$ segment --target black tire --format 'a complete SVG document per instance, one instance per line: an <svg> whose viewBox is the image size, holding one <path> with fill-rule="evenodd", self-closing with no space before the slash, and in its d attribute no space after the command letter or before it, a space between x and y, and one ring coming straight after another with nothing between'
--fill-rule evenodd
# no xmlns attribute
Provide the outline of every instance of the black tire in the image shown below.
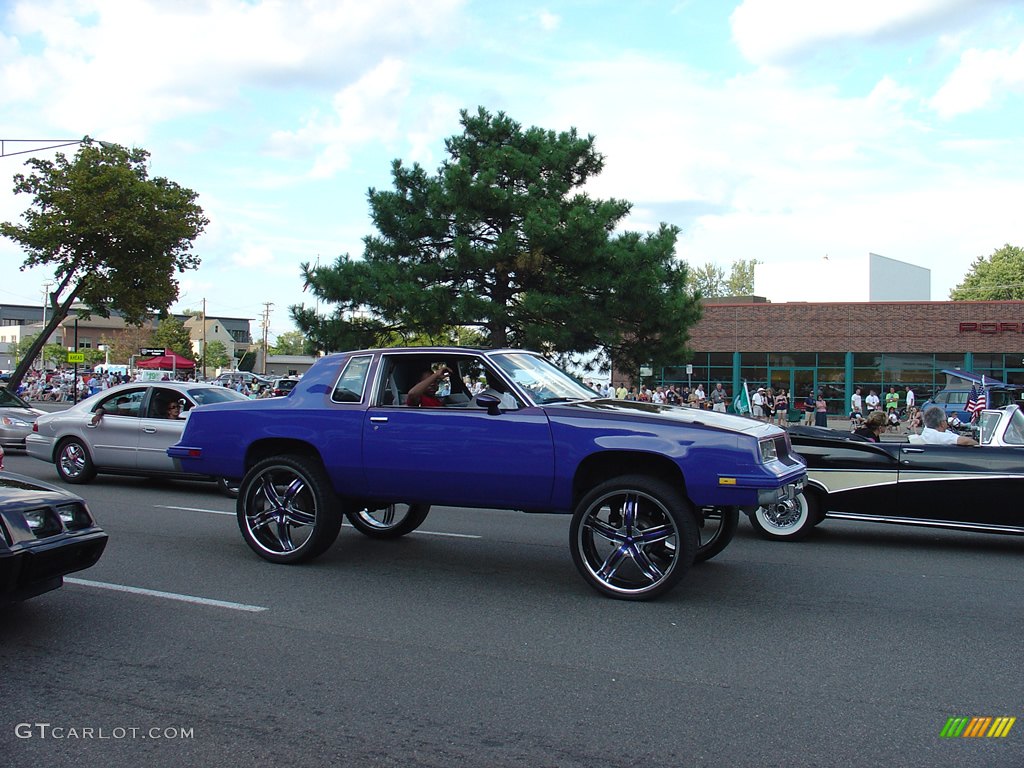
<svg viewBox="0 0 1024 768"><path fill-rule="evenodd" d="M799 541L806 537L822 517L819 495L812 491L807 491L796 496L794 509L788 510L778 506L766 507L759 507L749 513L749 518L755 531L764 538L777 541Z"/></svg>
<svg viewBox="0 0 1024 768"><path fill-rule="evenodd" d="M227 497L238 499L241 482L228 479L224 477L219 477L216 482L219 491Z"/></svg>
<svg viewBox="0 0 1024 768"><path fill-rule="evenodd" d="M736 507L726 507L724 508L715 508L705 511L702 521L699 525L699 545L695 556L694 563L700 563L711 559L724 550L732 540L738 528L739 512Z"/></svg>
<svg viewBox="0 0 1024 768"><path fill-rule="evenodd" d="M398 503L372 507L354 505L347 508L345 514L351 524L359 531L368 537L380 539L392 539L401 537L417 529L426 519L430 510L430 505L409 505Z"/></svg>
<svg viewBox="0 0 1024 768"><path fill-rule="evenodd" d="M266 459L253 466L242 480L236 507L237 522L246 542L260 557L275 563L297 563L311 560L326 551L337 538L342 520L339 501L321 464L317 460L302 456L284 455Z"/></svg>
<svg viewBox="0 0 1024 768"><path fill-rule="evenodd" d="M698 528L692 507L683 494L667 482L641 475L630 475L612 479L600 484L583 496L576 507L570 528L570 548L575 565L588 584L603 595L622 600L643 600L652 599L670 590L685 574L694 560L699 542Z"/></svg>
<svg viewBox="0 0 1024 768"><path fill-rule="evenodd" d="M79 440L75 438L67 438L58 445L55 454L55 466L58 474L63 481L72 484L84 484L89 482L96 476L96 469L87 447Z"/></svg>

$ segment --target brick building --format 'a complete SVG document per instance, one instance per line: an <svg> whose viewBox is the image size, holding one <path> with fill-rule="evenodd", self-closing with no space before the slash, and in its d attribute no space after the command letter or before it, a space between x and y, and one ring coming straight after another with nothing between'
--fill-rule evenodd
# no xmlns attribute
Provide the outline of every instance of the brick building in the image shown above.
<svg viewBox="0 0 1024 768"><path fill-rule="evenodd" d="M810 389L825 391L831 413L844 413L854 388L873 389L881 396L891 386L912 385L920 402L946 383L941 369L960 368L1024 386L1024 301L951 302L913 301L829 303L770 303L759 297L710 300L705 303L703 319L692 329L690 345L694 351L693 374L687 377L685 364L654 370L652 378L658 384L704 383L706 389L720 380L734 394L743 383L783 387L801 397Z"/></svg>

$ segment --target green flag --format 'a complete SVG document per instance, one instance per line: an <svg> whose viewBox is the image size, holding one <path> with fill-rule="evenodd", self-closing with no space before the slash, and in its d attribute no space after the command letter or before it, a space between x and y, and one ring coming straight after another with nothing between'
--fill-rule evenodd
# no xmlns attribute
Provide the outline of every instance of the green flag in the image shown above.
<svg viewBox="0 0 1024 768"><path fill-rule="evenodd" d="M732 406L735 413L742 415L750 415L752 411L750 397L746 380L744 380L742 387L734 398Z"/></svg>

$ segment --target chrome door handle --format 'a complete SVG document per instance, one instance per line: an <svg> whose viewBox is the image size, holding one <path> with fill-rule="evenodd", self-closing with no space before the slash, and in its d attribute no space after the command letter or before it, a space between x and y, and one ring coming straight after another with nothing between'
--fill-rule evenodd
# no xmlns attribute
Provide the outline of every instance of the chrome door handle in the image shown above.
<svg viewBox="0 0 1024 768"><path fill-rule="evenodd" d="M144 432L148 434L154 434L158 431L154 428L150 427L144 427Z"/></svg>
<svg viewBox="0 0 1024 768"><path fill-rule="evenodd" d="M384 416L370 416L370 423L385 423L388 421L388 417Z"/></svg>

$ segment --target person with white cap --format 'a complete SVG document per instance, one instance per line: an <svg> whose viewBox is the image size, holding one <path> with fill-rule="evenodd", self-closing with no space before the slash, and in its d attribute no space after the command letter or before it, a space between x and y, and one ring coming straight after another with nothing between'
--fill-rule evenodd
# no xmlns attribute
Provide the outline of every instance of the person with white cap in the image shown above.
<svg viewBox="0 0 1024 768"><path fill-rule="evenodd" d="M766 392L764 387L759 387L751 398L752 412L752 418L764 420L766 417Z"/></svg>

